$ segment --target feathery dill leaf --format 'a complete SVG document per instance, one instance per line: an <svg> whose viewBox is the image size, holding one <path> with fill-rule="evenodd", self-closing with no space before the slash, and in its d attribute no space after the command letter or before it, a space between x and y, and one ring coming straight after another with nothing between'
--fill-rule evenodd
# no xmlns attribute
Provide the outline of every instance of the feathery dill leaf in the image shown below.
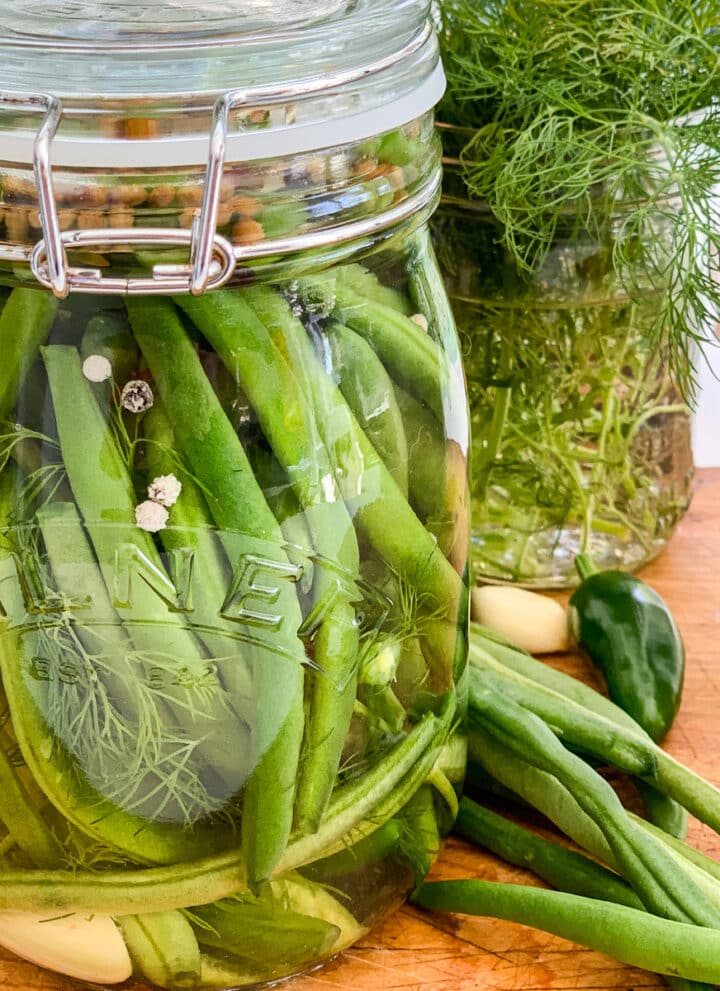
<svg viewBox="0 0 720 991"><path fill-rule="evenodd" d="M622 287L634 298L650 286L663 295L653 333L658 346L667 352L673 376L686 398L693 397L695 346L711 344L707 315L720 312L720 284L711 272L720 247L720 205L716 193L720 178L720 31L715 0L488 0L440 0L437 13L448 89L437 116L443 123L467 130L445 130L445 155L458 166L468 196L485 201L500 224L502 241L522 276L538 272L547 255L559 224L572 214L583 231L612 244L614 270Z"/></svg>

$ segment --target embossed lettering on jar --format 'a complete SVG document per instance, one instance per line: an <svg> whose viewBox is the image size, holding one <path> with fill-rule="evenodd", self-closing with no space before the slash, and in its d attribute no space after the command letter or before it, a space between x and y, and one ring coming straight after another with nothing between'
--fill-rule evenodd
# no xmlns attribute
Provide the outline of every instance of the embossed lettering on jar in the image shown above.
<svg viewBox="0 0 720 991"><path fill-rule="evenodd" d="M0 945L48 969L89 984L203 989L260 986L314 967L357 940L399 903L429 868L454 817L465 758L460 678L466 659L468 515L466 398L454 324L428 238L427 223L438 197L440 152L431 114L444 82L424 0L257 4L166 1L162 4L5 4L0 35L0 659L4 716L0 731Z"/></svg>

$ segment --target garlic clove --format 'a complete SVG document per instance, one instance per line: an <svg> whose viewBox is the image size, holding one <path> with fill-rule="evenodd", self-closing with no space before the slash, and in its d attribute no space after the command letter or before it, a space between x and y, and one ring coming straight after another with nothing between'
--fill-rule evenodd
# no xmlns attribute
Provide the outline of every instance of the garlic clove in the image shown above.
<svg viewBox="0 0 720 991"><path fill-rule="evenodd" d="M1 911L0 916L0 944L25 959L40 966L76 979L102 984L120 984L132 976L132 963L126 946L119 929L110 916L74 914L59 918L50 918L46 915L19 911Z"/></svg>
<svg viewBox="0 0 720 991"><path fill-rule="evenodd" d="M570 648L566 612L558 602L546 596L519 587L486 585L472 588L472 618L519 647L533 654L553 653L566 651Z"/></svg>

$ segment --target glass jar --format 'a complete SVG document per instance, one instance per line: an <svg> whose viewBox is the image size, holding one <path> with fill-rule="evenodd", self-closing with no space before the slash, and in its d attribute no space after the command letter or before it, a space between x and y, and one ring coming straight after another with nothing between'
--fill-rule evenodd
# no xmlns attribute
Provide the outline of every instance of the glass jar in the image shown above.
<svg viewBox="0 0 720 991"><path fill-rule="evenodd" d="M466 399L456 332L426 228L439 191L440 148L431 117L443 78L424 0L257 4L166 1L162 4L6 4L0 16L0 96L7 129L2 138L0 260L0 666L4 693L0 734L0 944L47 968L103 988L133 980L168 989L260 986L315 966L357 940L424 876L452 822L464 766L462 672L466 657L468 520Z"/></svg>
<svg viewBox="0 0 720 991"><path fill-rule="evenodd" d="M580 550L590 554L596 566L634 570L658 555L689 506L692 472L689 412L670 376L666 356L655 349L653 334L665 296L644 285L642 272L616 273L612 230L604 237L578 223L574 215L558 218L553 242L541 268L531 276L520 272L502 245L502 227L484 203L468 200L457 164L448 163L442 204L433 222L440 263L458 325L466 372L472 427L472 563L478 579L542 587L563 587L577 582L573 559ZM629 296L623 286L629 283L640 287ZM662 227L652 233L662 245Z"/></svg>

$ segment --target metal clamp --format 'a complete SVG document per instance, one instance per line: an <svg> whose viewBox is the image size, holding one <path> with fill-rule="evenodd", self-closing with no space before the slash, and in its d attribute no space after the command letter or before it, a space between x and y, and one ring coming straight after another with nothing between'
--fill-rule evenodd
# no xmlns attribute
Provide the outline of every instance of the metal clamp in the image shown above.
<svg viewBox="0 0 720 991"><path fill-rule="evenodd" d="M60 100L49 95L0 93L0 108L45 111L34 143L33 168L37 188L42 238L29 253L30 268L38 281L61 299L73 291L85 293L160 294L191 292L195 296L224 285L231 277L239 259L262 256L282 250L299 251L327 236L327 232L314 232L260 245L236 248L216 231L227 145L230 113L243 107L300 102L382 72L422 48L432 33L432 25L428 19L402 48L367 65L311 78L299 83L275 84L232 90L219 97L214 106L201 208L190 229L153 228L101 229L61 232L52 178L51 146L64 111ZM156 264L148 277L104 277L100 269L69 266L67 250L122 246L131 251L138 247L189 247L189 262L182 264ZM402 209L350 225L354 236L389 226L406 214L414 203L407 199ZM345 240L344 232L335 231L332 241ZM424 190L424 199L435 192Z"/></svg>
<svg viewBox="0 0 720 991"><path fill-rule="evenodd" d="M67 291L76 291L88 294L101 294L146 295L187 293L190 288L192 265L188 263L180 264L155 264L149 277L104 276L101 268L65 267L64 271L67 281ZM69 249L79 249L115 247L127 247L128 251L139 247L162 248L193 246L194 230L158 228L125 228L127 229L66 231L59 235L63 254ZM217 234L213 237L210 269L207 290L219 288L231 277L236 265L233 247L227 239ZM45 287L56 291L52 278L52 269L47 240L43 239L33 249L30 259L31 268L38 281Z"/></svg>

